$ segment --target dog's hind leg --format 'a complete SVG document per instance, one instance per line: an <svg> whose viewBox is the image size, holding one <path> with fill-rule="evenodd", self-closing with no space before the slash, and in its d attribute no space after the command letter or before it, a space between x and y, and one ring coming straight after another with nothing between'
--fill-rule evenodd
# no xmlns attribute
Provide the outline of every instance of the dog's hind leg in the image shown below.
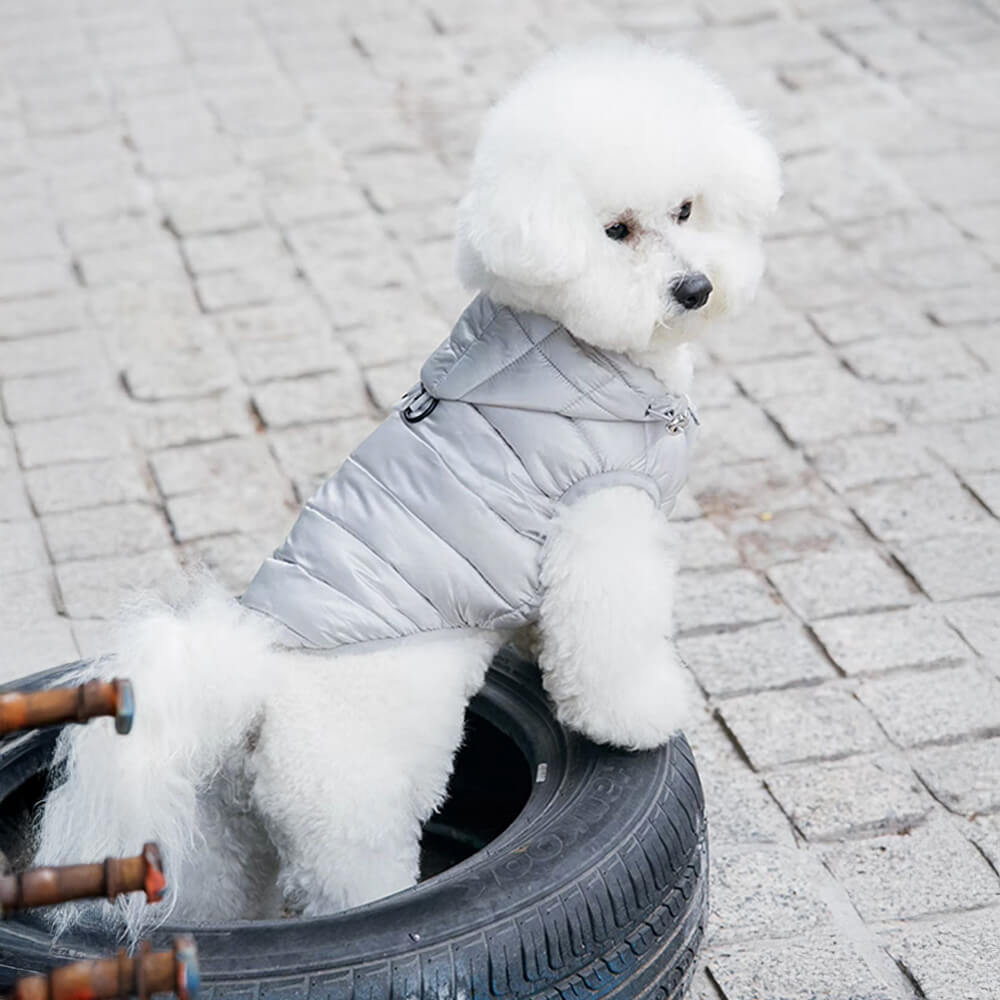
<svg viewBox="0 0 1000 1000"><path fill-rule="evenodd" d="M348 653L331 657L286 653L280 665L284 682L269 702L250 764L253 776L252 804L264 819L281 860L280 882L288 906L311 915L334 912L376 899L414 884L419 876L419 844L422 825L444 798L455 752L461 741L466 702L480 685L499 639L494 633L472 633L400 644L370 653Z"/></svg>

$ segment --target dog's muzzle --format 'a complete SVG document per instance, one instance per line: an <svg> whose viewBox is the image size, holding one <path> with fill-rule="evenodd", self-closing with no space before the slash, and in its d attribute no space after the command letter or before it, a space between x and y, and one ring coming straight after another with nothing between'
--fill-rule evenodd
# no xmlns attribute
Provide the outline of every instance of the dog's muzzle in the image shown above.
<svg viewBox="0 0 1000 1000"><path fill-rule="evenodd" d="M674 299L686 310L696 310L702 307L707 301L713 289L712 283L703 272L690 272L677 279L671 286L671 291Z"/></svg>

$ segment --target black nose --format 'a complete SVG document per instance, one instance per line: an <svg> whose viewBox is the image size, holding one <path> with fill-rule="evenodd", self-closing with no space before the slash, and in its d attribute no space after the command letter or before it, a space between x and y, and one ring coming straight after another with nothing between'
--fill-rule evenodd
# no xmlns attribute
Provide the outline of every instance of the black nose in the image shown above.
<svg viewBox="0 0 1000 1000"><path fill-rule="evenodd" d="M712 283L703 272L691 272L678 279L672 286L672 293L677 302L686 309L693 310L700 308L706 303L713 288Z"/></svg>

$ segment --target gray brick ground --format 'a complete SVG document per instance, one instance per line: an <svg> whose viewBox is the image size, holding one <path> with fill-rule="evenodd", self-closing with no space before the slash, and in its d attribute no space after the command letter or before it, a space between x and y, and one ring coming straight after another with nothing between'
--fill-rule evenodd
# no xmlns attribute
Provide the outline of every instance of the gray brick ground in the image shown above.
<svg viewBox="0 0 1000 1000"><path fill-rule="evenodd" d="M678 640L678 651L709 695L731 695L773 687L783 687L798 683L825 680L837 675L835 670L799 624L784 619L733 632L711 634Z"/></svg>
<svg viewBox="0 0 1000 1000"><path fill-rule="evenodd" d="M912 764L920 777L939 801L954 812L967 814L986 813L1000 810L1000 783L996 780L1000 771L1000 739L996 738L956 746L931 748L914 755Z"/></svg>
<svg viewBox="0 0 1000 1000"><path fill-rule="evenodd" d="M956 665L970 658L970 649L946 622L940 612L926 605L918 605L904 610L864 615L854 615L814 622L812 629L833 661L847 674L867 674L907 667L922 667Z"/></svg>
<svg viewBox="0 0 1000 1000"><path fill-rule="evenodd" d="M1000 897L1000 878L978 851L946 819L939 819L909 832L828 848L825 853L830 870L844 885L863 919L872 922L894 920L978 906L995 905Z"/></svg>
<svg viewBox="0 0 1000 1000"><path fill-rule="evenodd" d="M885 747L885 739L871 715L845 688L825 686L754 694L725 701L719 708L720 714L755 768L760 769L793 762L828 759Z"/></svg>
<svg viewBox="0 0 1000 1000"><path fill-rule="evenodd" d="M887 935L889 951L906 969L928 1000L992 1000L996 992L995 973L988 958L995 947L997 928L996 911L988 910L937 920L930 924L916 924Z"/></svg>
<svg viewBox="0 0 1000 1000"><path fill-rule="evenodd" d="M896 607L909 604L914 600L913 590L903 575L872 549L849 549L835 552L817 554L793 563L782 564L771 568L768 573L769 578L790 606L805 619L811 620L839 614Z"/></svg>
<svg viewBox="0 0 1000 1000"><path fill-rule="evenodd" d="M977 528L971 528L942 537L898 545L900 558L927 594L939 601L990 594L1000 594L1000 527L995 520Z"/></svg>
<svg viewBox="0 0 1000 1000"><path fill-rule="evenodd" d="M755 309L705 340L694 395L705 418L699 453L676 514L681 555L677 624L702 704L691 723L717 856L717 932L694 995L714 999L984 997L1000 977L989 934L1000 922L986 858L1000 870L1000 820L995 801L995 690L1000 681L1000 296L1000 153L996 93L1000 14L987 3L710 1L487 5L383 3L377 10L304 0L207 4L113 0L69 6L0 2L0 675L7 677L104 647L107 617L134 586L171 586L181 565L207 564L233 592L242 588L308 494L347 454L442 339L467 298L452 275L451 229L478 122L490 99L550 44L617 28L701 53L761 115L785 158L786 199L769 241L769 270ZM797 925L800 937L762 937ZM812 877L831 850L830 874Z"/></svg>
<svg viewBox="0 0 1000 1000"><path fill-rule="evenodd" d="M830 924L832 919L829 907L824 901L822 885L829 877L823 866L805 852L783 847L754 846L750 847L721 847L715 851L710 892L723 900L716 908L710 943L718 944L763 938L792 938Z"/></svg>
<svg viewBox="0 0 1000 1000"><path fill-rule="evenodd" d="M709 974L727 1000L756 1000L765 996L771 1000L815 1000L822 997L842 996L857 1000L896 1000L903 995L890 974L872 966L848 939L821 932L792 941L783 941L770 944L711 947L707 952L705 959Z"/></svg>
<svg viewBox="0 0 1000 1000"><path fill-rule="evenodd" d="M964 737L992 735L1000 731L1000 683L984 675L972 666L923 674L907 673L865 681L859 688L858 696L873 712L891 738L900 745L911 746L933 742L942 742Z"/></svg>
<svg viewBox="0 0 1000 1000"><path fill-rule="evenodd" d="M830 764L791 768L770 773L767 778L767 785L802 835L811 841L830 841L887 832L900 832L919 824L933 807L933 800L923 788L906 762L898 757L882 755L876 757L856 758Z"/></svg>

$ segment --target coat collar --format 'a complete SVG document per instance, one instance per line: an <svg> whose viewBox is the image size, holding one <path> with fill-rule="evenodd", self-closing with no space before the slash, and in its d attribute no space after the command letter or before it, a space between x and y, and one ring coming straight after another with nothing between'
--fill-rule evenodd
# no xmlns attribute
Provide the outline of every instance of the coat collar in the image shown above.
<svg viewBox="0 0 1000 1000"><path fill-rule="evenodd" d="M422 366L421 381L425 392L434 398L560 414L567 417L611 421L670 421L691 412L687 398L671 395L651 370L637 365L624 354L598 349L575 338L560 324L550 318L497 305L482 293L466 308L449 337Z"/></svg>

